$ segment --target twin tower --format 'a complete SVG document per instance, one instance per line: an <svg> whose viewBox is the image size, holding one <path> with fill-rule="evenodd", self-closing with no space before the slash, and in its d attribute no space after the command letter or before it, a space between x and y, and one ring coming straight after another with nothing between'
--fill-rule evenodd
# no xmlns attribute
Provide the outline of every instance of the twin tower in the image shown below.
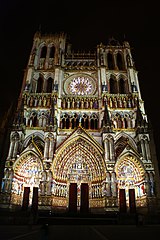
<svg viewBox="0 0 160 240"><path fill-rule="evenodd" d="M33 208L37 210L49 210L53 212L80 212L103 213L109 211L125 212L136 213L134 212L146 213L158 211L160 196L160 183L157 159L154 153L154 143L148 127L148 122L144 107L144 103L141 97L137 71L133 60L129 43L125 41L121 44L114 39L110 39L106 45L98 44L95 51L85 52L74 52L65 33L44 35L38 32L34 35L33 44L24 75L22 86L15 115L10 134L10 144L4 170L4 175L2 181L0 197L0 208L24 209Z"/></svg>

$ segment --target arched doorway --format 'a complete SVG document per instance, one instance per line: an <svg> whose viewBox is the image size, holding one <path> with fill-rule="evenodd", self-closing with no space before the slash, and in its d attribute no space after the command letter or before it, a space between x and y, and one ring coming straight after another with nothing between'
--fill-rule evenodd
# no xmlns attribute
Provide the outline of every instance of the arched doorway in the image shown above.
<svg viewBox="0 0 160 240"><path fill-rule="evenodd" d="M95 143L90 141L80 136L75 137L77 138L73 138L60 147L57 152L56 157L53 163L53 178L56 183L54 192L59 193L54 197L57 201L59 198L59 206L63 204L69 211L74 212L81 212L86 213L92 208L103 208L104 206L103 196L102 192L104 181L106 177L105 164L102 155L103 150L99 148L99 145L95 146ZM65 185L65 198L62 203L61 195L57 189L64 189Z"/></svg>
<svg viewBox="0 0 160 240"><path fill-rule="evenodd" d="M144 168L140 160L133 155L129 154L127 154L119 159L116 164L115 169L117 178L119 207L120 212L126 212L135 213L136 211L136 207L140 204L145 204L146 196L146 189L145 172Z"/></svg>
<svg viewBox="0 0 160 240"><path fill-rule="evenodd" d="M18 205L22 207L22 209L26 210L31 206L36 210L38 207L38 191L41 177L42 169L43 169L41 161L37 156L30 152L28 152L19 158L15 163L13 167L14 173L12 185L11 204Z"/></svg>

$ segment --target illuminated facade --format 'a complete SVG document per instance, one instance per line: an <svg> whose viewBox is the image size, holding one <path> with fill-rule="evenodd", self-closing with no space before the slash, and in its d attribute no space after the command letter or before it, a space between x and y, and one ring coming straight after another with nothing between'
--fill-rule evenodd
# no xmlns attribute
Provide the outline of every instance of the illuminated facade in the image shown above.
<svg viewBox="0 0 160 240"><path fill-rule="evenodd" d="M33 40L33 44L24 76L22 87L10 136L10 146L5 166L1 189L1 207L18 208L18 207L26 209L31 206L36 207L41 210L47 210L67 212L104 212L109 211L132 212L141 211L146 212L159 210L160 189L158 165L154 149L154 144L150 135L146 113L140 91L137 72L133 60L129 43L125 41L121 44L111 38L106 45L98 45L95 52L81 52L75 53L68 42L65 34L42 35L36 32Z"/></svg>

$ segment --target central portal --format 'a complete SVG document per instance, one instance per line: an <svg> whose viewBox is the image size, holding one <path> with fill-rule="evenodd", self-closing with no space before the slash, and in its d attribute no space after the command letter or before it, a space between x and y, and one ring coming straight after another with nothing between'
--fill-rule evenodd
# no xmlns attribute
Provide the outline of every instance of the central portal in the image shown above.
<svg viewBox="0 0 160 240"><path fill-rule="evenodd" d="M80 192L78 192L78 188L77 183L70 183L69 190L69 212L74 213L76 213L78 210L79 205L78 202L78 194L80 194L80 213L88 213L89 207L89 190L88 183L81 183L80 188Z"/></svg>

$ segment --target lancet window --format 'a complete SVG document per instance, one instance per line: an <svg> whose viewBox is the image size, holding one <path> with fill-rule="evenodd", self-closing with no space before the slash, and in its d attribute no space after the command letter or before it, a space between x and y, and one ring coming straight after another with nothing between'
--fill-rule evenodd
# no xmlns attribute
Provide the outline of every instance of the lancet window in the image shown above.
<svg viewBox="0 0 160 240"><path fill-rule="evenodd" d="M46 58L47 48L46 46L43 46L41 50L40 58Z"/></svg>
<svg viewBox="0 0 160 240"><path fill-rule="evenodd" d="M119 81L119 93L123 94L126 93L125 82L125 81L122 77Z"/></svg>
<svg viewBox="0 0 160 240"><path fill-rule="evenodd" d="M110 85L110 93L115 94L118 92L117 89L117 83L116 79L115 79L111 77L109 81Z"/></svg>
<svg viewBox="0 0 160 240"><path fill-rule="evenodd" d="M47 93L51 93L52 92L52 88L53 80L50 76L50 78L48 78L47 82L47 86L46 91Z"/></svg>
<svg viewBox="0 0 160 240"><path fill-rule="evenodd" d="M113 54L109 52L107 55L108 68L109 70L113 70L114 68L114 61Z"/></svg>
<svg viewBox="0 0 160 240"><path fill-rule="evenodd" d="M50 49L49 58L54 58L55 51L55 47L53 45Z"/></svg>
<svg viewBox="0 0 160 240"><path fill-rule="evenodd" d="M75 114L71 115L71 116L67 114L63 114L61 117L61 129L74 129L74 128L79 126L80 123L82 127L86 129L91 129L95 130L98 129L98 125L99 121L98 116L95 114L90 115L92 116L88 116L85 114L81 115L81 116L77 114Z"/></svg>
<svg viewBox="0 0 160 240"><path fill-rule="evenodd" d="M131 113L131 115L127 113L123 114L125 113L115 113L117 114L113 114L111 118L112 119L112 123L114 128L120 128L125 129L129 128L128 129L136 127L135 126L135 120L134 115L133 117Z"/></svg>
<svg viewBox="0 0 160 240"><path fill-rule="evenodd" d="M37 81L37 88L36 92L38 93L42 93L43 91L43 80L40 76Z"/></svg>
<svg viewBox="0 0 160 240"><path fill-rule="evenodd" d="M117 66L119 70L124 70L124 64L122 56L122 54L118 52L116 57L118 58L116 58L117 62Z"/></svg>

